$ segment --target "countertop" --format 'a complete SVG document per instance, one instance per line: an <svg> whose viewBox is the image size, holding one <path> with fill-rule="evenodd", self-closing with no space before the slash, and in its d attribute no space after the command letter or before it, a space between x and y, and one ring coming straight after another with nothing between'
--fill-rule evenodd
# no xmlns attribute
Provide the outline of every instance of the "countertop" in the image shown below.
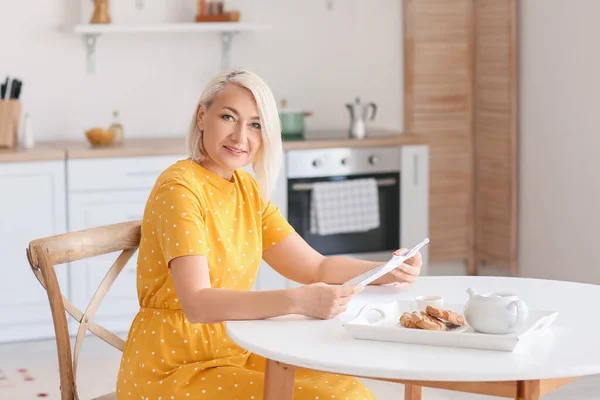
<svg viewBox="0 0 600 400"><path fill-rule="evenodd" d="M72 141L56 141L38 142L34 148L30 149L19 148L15 149L0 149L0 162L18 162L90 158L121 157L152 156L186 154L185 145L185 136L180 137L158 138L138 138L126 139L122 146L92 147L86 140ZM347 132L337 130L307 131L303 140L283 140L284 151L324 148L353 147L382 147L415 144L424 144L426 138L421 135L412 134L386 130L370 130L365 139L355 139L349 138Z"/></svg>
<svg viewBox="0 0 600 400"><path fill-rule="evenodd" d="M53 143L47 142L39 142L34 148L28 149L22 148L20 147L16 149L0 149L0 162L24 162L37 161L60 160L65 158L65 150L55 147Z"/></svg>

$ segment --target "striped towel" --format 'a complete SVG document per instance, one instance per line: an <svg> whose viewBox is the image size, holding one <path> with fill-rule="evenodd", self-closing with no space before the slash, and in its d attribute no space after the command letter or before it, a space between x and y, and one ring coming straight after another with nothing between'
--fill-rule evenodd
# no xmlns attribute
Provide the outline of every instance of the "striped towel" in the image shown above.
<svg viewBox="0 0 600 400"><path fill-rule="evenodd" d="M342 233L365 232L379 227L380 221L379 201L377 183L374 178L367 179L356 179L340 181L316 182L313 187L310 211L310 228L311 234L323 236Z"/></svg>

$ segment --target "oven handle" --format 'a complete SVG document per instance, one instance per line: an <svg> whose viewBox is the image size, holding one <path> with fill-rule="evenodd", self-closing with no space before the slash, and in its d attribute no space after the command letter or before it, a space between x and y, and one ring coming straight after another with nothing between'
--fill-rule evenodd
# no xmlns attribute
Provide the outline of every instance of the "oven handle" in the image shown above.
<svg viewBox="0 0 600 400"><path fill-rule="evenodd" d="M311 183L294 183L292 186L292 191L310 191L312 190L314 185ZM382 179L378 179L376 180L377 184L377 186L392 186L396 184L397 183L396 179L392 178L386 178Z"/></svg>

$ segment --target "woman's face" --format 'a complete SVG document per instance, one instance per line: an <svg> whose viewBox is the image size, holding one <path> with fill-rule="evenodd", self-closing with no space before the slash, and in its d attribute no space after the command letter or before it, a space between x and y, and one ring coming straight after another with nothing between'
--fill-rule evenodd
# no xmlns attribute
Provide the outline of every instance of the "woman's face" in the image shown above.
<svg viewBox="0 0 600 400"><path fill-rule="evenodd" d="M255 100L250 91L242 87L230 84L225 87L215 99L209 109L199 108L197 121L199 128L204 130L203 137L203 145L208 158L202 161L203 165L224 178L229 180L234 170L250 164L262 143L261 125Z"/></svg>

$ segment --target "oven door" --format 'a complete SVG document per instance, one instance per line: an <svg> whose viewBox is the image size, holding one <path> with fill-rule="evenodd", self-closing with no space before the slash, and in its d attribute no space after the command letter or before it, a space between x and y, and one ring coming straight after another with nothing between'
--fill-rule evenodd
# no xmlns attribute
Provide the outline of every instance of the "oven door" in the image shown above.
<svg viewBox="0 0 600 400"><path fill-rule="evenodd" d="M347 176L308 178L296 178L288 180L288 220L294 228L304 239L308 244L323 255L332 255L374 253L387 253L389 259L391 253L398 248L400 241L400 173L385 173ZM312 196L311 184L316 182L353 179L360 179L364 178L375 178L378 182L379 205L380 215L380 227L366 232L354 232L321 236L317 234L311 234L310 219L311 200Z"/></svg>

